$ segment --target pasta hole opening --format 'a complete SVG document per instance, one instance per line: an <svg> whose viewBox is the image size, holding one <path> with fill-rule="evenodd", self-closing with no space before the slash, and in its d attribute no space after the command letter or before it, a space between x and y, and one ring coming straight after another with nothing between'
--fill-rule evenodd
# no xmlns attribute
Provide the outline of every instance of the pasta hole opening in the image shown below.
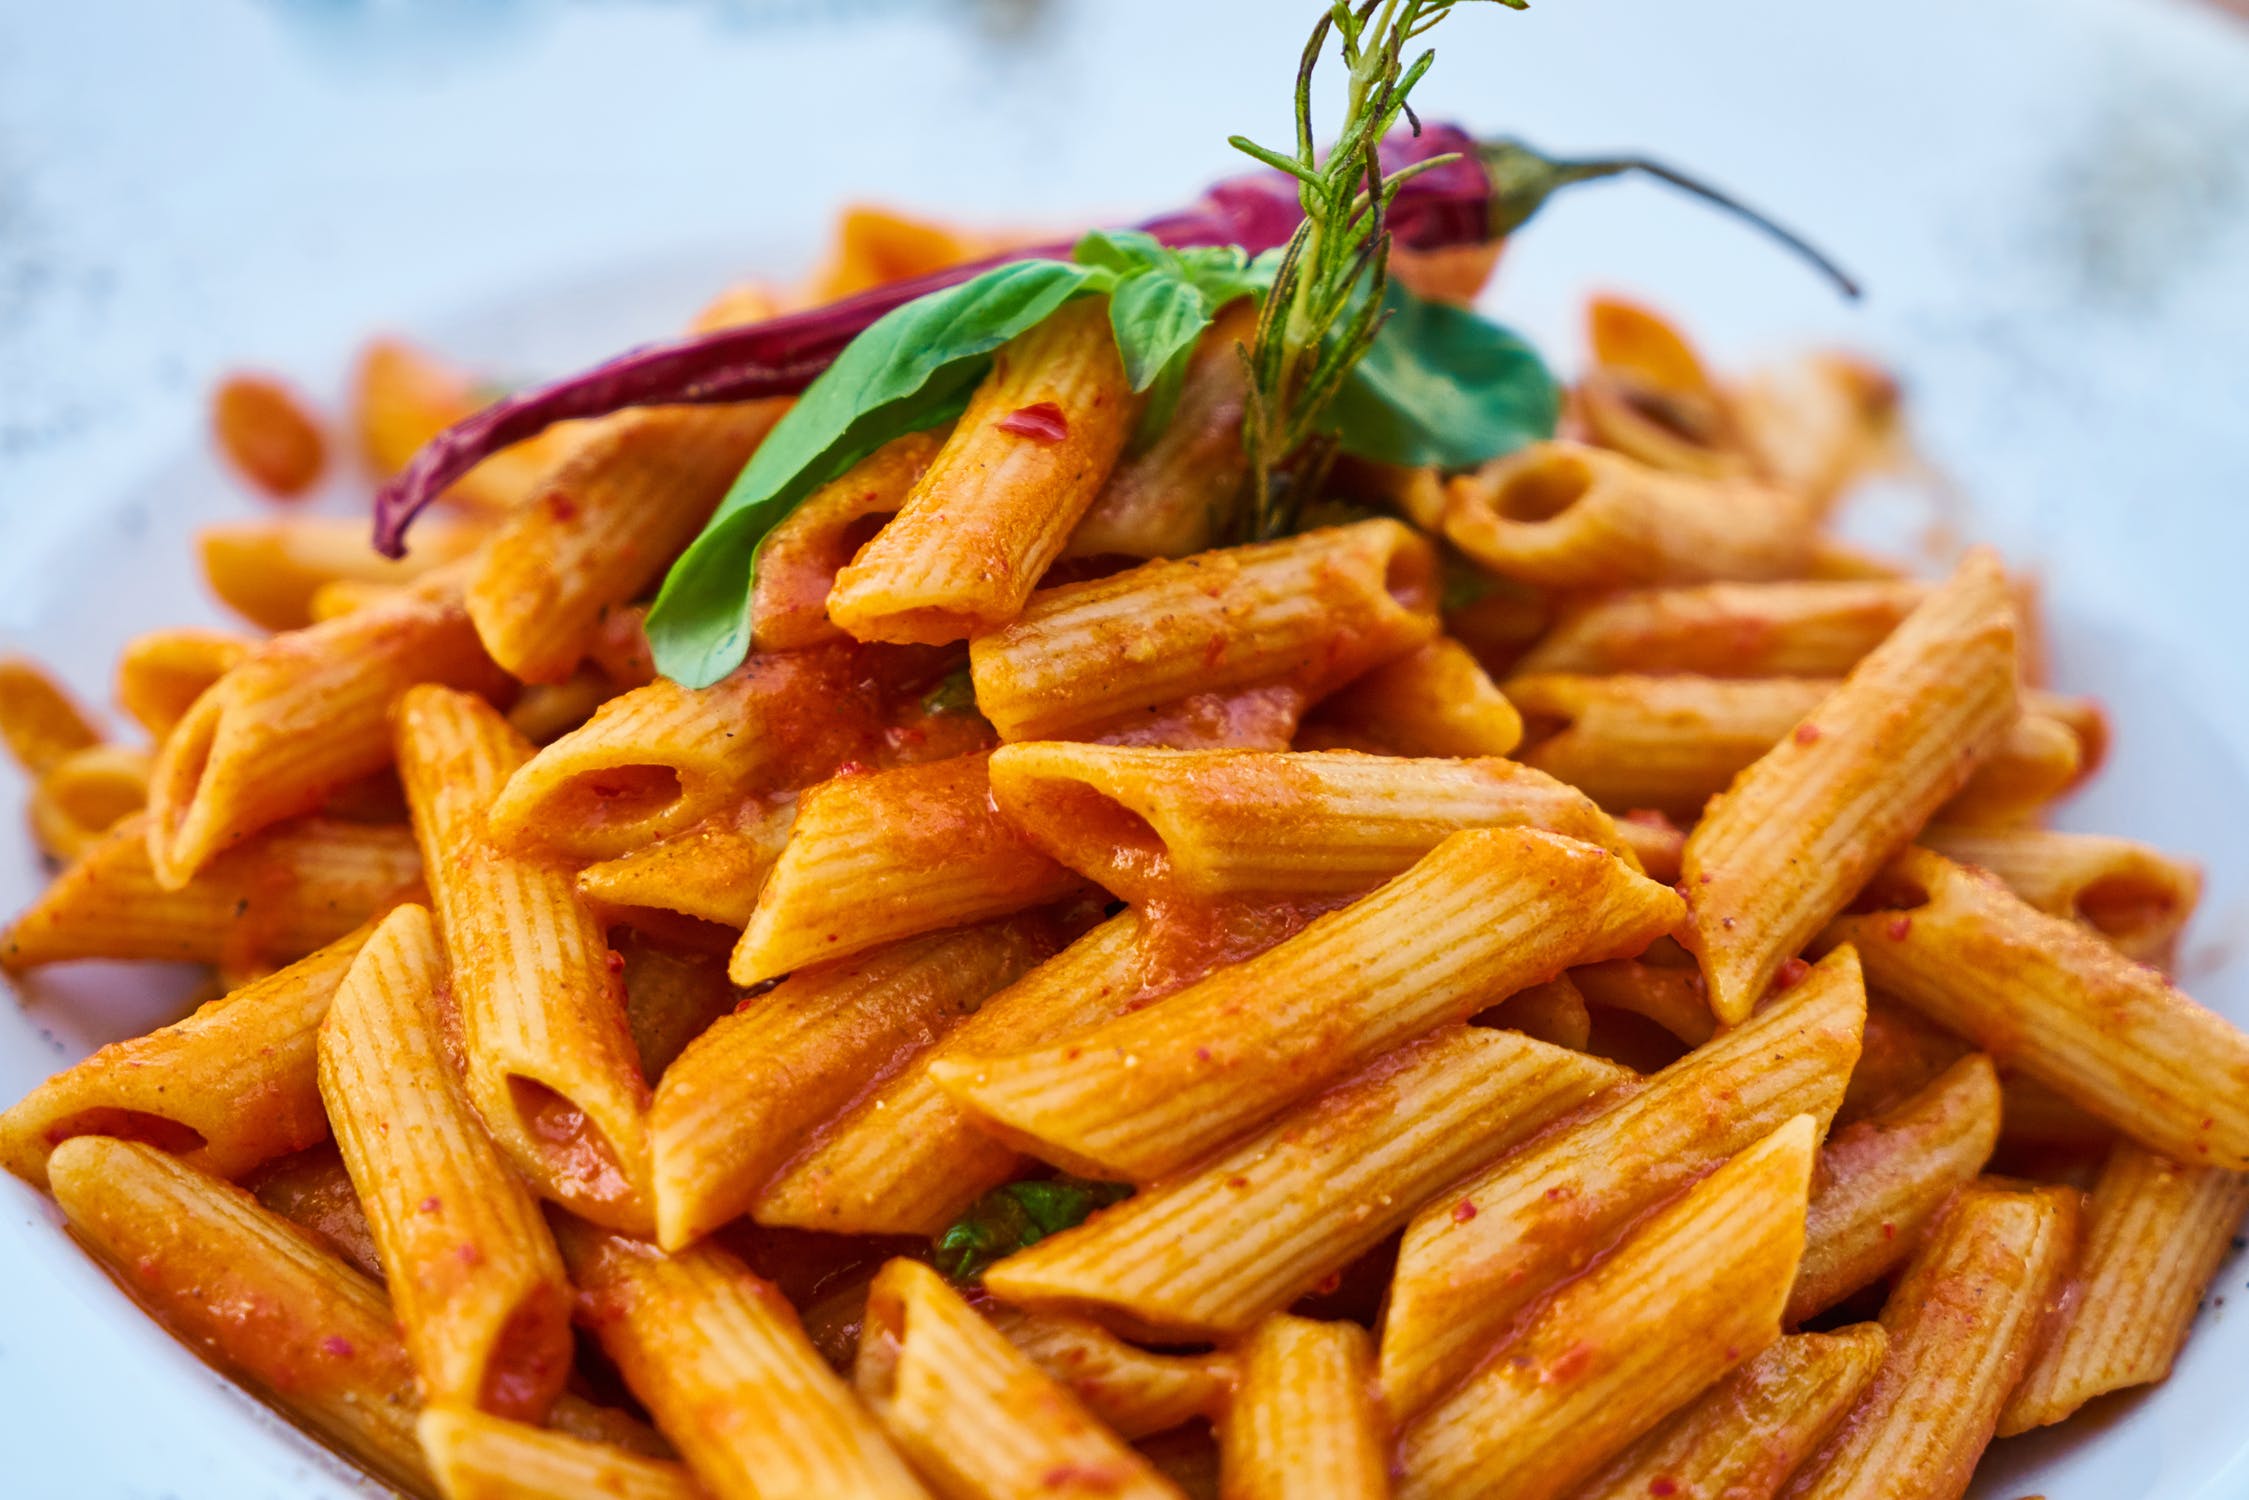
<svg viewBox="0 0 2249 1500"><path fill-rule="evenodd" d="M1680 442L1706 449L1715 448L1720 424L1715 406L1702 394L1670 390L1628 377L1617 381L1618 398L1635 416Z"/></svg>
<svg viewBox="0 0 2249 1500"><path fill-rule="evenodd" d="M1070 781L1058 781L1041 786L1038 796L1048 805L1050 826L1066 830L1070 842L1085 847L1114 849L1107 862L1123 871L1145 872L1154 862L1167 860L1168 846L1163 838L1147 820L1120 801L1086 784Z"/></svg>
<svg viewBox="0 0 2249 1500"><path fill-rule="evenodd" d="M177 838L190 812L199 799L210 770L220 717L216 704L201 707L210 701L207 694L174 729L165 749L163 784L150 784L147 803L160 819L160 834L167 844Z"/></svg>
<svg viewBox="0 0 2249 1500"><path fill-rule="evenodd" d="M517 1421L537 1423L571 1371L576 1351L565 1301L552 1286L542 1285L533 1288L510 1312L494 1340L478 1401L485 1411Z"/></svg>
<svg viewBox="0 0 2249 1500"><path fill-rule="evenodd" d="M1501 478L1492 506L1502 519L1529 524L1548 522L1561 517L1591 490L1594 480L1591 468L1580 456L1551 451L1512 466Z"/></svg>
<svg viewBox="0 0 2249 1500"><path fill-rule="evenodd" d="M98 1106L75 1113L51 1124L43 1133L47 1146L54 1147L79 1136L100 1136L147 1145L168 1153L182 1155L205 1148L207 1137L190 1126L163 1115L119 1106Z"/></svg>
<svg viewBox="0 0 2249 1500"><path fill-rule="evenodd" d="M2163 925L2176 914L2178 903L2173 890L2135 874L2119 872L2097 878L2079 891L2073 904L2076 917L2110 939L2127 939L2143 935Z"/></svg>
<svg viewBox="0 0 2249 1500"><path fill-rule="evenodd" d="M1576 721L1574 715L1552 709L1544 710L1529 708L1517 703L1522 725L1520 742L1513 753L1517 757L1561 735L1573 727Z"/></svg>
<svg viewBox="0 0 2249 1500"><path fill-rule="evenodd" d="M878 1295L867 1298L852 1373L855 1385L862 1396L878 1403L894 1396L905 1331L904 1303L895 1296Z"/></svg>
<svg viewBox="0 0 2249 1500"><path fill-rule="evenodd" d="M678 770L662 764L632 764L585 772L572 779L553 811L553 822L575 822L606 828L631 827L662 816L678 804L686 792Z"/></svg>
<svg viewBox="0 0 2249 1500"><path fill-rule="evenodd" d="M1383 586L1388 595L1401 606L1418 612L1434 608L1439 595L1437 558L1434 549L1424 545L1406 545L1393 548L1385 560Z"/></svg>
<svg viewBox="0 0 2249 1500"><path fill-rule="evenodd" d="M852 518L839 528L832 551L839 564L856 561L863 549L870 544L895 516L895 511L884 510L871 512Z"/></svg>
<svg viewBox="0 0 2249 1500"><path fill-rule="evenodd" d="M1886 874L1877 876L1848 908L1853 914L1907 914L1928 906L1932 900L1932 895L1926 884L1901 875Z"/></svg>
<svg viewBox="0 0 2249 1500"><path fill-rule="evenodd" d="M510 1104L559 1188L569 1193L602 1202L619 1202L630 1195L631 1189L612 1144L581 1107L542 1081L512 1073L507 1080Z"/></svg>

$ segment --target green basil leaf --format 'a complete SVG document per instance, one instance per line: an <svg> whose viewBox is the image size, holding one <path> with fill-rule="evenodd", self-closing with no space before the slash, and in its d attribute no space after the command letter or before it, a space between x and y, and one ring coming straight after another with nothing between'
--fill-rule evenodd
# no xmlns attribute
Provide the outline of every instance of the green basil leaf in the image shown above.
<svg viewBox="0 0 2249 1500"><path fill-rule="evenodd" d="M938 1270L957 1283L974 1284L991 1263L1079 1224L1095 1212L1132 1196L1131 1185L1082 1179L1066 1176L1010 1182L978 1199L961 1218L935 1238L932 1255Z"/></svg>
<svg viewBox="0 0 2249 1500"><path fill-rule="evenodd" d="M1172 252L1151 234L1137 229L1120 228L1088 230L1073 248L1072 259L1079 264L1106 270L1121 278L1146 270L1168 268L1172 263Z"/></svg>
<svg viewBox="0 0 2249 1500"><path fill-rule="evenodd" d="M1470 467L1552 436L1561 410L1561 389L1534 349L1519 337L1465 309L1416 298L1393 280L1385 292L1386 319L1370 348L1348 374L1327 411L1325 424L1349 454L1404 466Z"/></svg>
<svg viewBox="0 0 2249 1500"><path fill-rule="evenodd" d="M1114 284L1112 272L1048 259L1013 262L895 309L865 330L807 390L760 445L702 532L671 569L646 619L655 664L664 675L691 688L710 685L741 665L749 648L751 597L758 549L769 532L811 491L837 477L884 443L958 416L1000 345L1043 320L1070 298Z"/></svg>
<svg viewBox="0 0 2249 1500"><path fill-rule="evenodd" d="M1111 322L1132 391L1143 392L1174 359L1190 349L1211 319L1211 310L1200 290L1170 270L1147 271L1120 281L1111 297Z"/></svg>

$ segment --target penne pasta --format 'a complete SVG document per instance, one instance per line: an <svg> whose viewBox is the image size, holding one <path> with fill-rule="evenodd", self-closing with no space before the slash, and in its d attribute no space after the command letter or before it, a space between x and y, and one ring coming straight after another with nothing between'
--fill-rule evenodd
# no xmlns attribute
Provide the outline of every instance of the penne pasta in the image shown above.
<svg viewBox="0 0 2249 1500"><path fill-rule="evenodd" d="M1685 673L1716 677L1836 678L1846 674L1926 598L1927 586L1912 581L1869 580L1721 583L1614 593L1568 604L1552 629L1513 667L1517 674Z"/></svg>
<svg viewBox="0 0 2249 1500"><path fill-rule="evenodd" d="M1688 838L1682 867L1691 936L1709 984L1713 1011L1722 1021L1737 1022L1749 1013L1785 959L1795 953L1967 778L2017 714L2014 617L1997 561L1978 551L1796 729L1741 775Z"/></svg>
<svg viewBox="0 0 2249 1500"><path fill-rule="evenodd" d="M543 749L509 781L490 808L493 837L518 850L546 849L585 863L617 858L741 803L748 796L789 790L821 780L845 761L878 759L890 696L857 648L834 647L753 657L739 670L713 687L691 691L663 678L608 700L586 724Z"/></svg>
<svg viewBox="0 0 2249 1500"><path fill-rule="evenodd" d="M872 1285L854 1373L854 1384L894 1442L938 1495L950 1500L1031 1500L1035 1497L1121 1497L1125 1500L1176 1500L1180 1492L985 1320L928 1265L900 1258L885 1266Z"/></svg>
<svg viewBox="0 0 2249 1500"><path fill-rule="evenodd" d="M1667 471L1717 478L1745 474L1752 465L1733 428L1727 398L1683 334L1656 312L1622 298L1597 295L1587 300L1587 328L1591 359L1572 395L1572 410L1592 441Z"/></svg>
<svg viewBox="0 0 2249 1500"><path fill-rule="evenodd" d="M703 1500L704 1493L679 1463L646 1457L620 1448L533 1427L466 1407L433 1405L424 1409L415 1426L421 1446L443 1500Z"/></svg>
<svg viewBox="0 0 2249 1500"><path fill-rule="evenodd" d="M2022 1189L1980 1185L1960 1194L1932 1230L1884 1305L1881 1324L1889 1340L1888 1354L1840 1429L1788 1484L1786 1500L1839 1500L1843 1497L1957 1497L1965 1490L2005 1401L2026 1367L2071 1267L2080 1196L2073 1188Z"/></svg>
<svg viewBox="0 0 2249 1500"><path fill-rule="evenodd" d="M1970 1054L1904 1102L1834 1133L1823 1148L1807 1218L1805 1251L1784 1316L1793 1325L1814 1317L1887 1274L1910 1255L1926 1229L1956 1190L1973 1181L1990 1158L1999 1136L2001 1115L2000 1085L1987 1056Z"/></svg>
<svg viewBox="0 0 2249 1500"><path fill-rule="evenodd" d="M469 372L453 367L430 351L398 338L372 339L361 352L352 382L351 414L362 458L378 477L389 478L405 467L418 451L445 428L474 414L490 398ZM445 490L442 499L472 514L501 515L515 508L529 496L540 476L570 447L580 429L579 423L561 423L484 459Z"/></svg>
<svg viewBox="0 0 2249 1500"><path fill-rule="evenodd" d="M391 1311L379 1288L314 1245L309 1238L241 1191L144 1144L83 1135L61 1145L50 1163L50 1185L73 1230L149 1313L203 1356L250 1385L274 1407L384 1480L420 1497L433 1493L414 1427L418 1398L413 1367L392 1329Z"/></svg>
<svg viewBox="0 0 2249 1500"><path fill-rule="evenodd" d="M1836 1123L1846 1124L1893 1107L1924 1087L1971 1050L1963 1041L1926 1020L1907 1007L1875 1000L1869 1003L1860 1057L1853 1071Z"/></svg>
<svg viewBox="0 0 2249 1500"><path fill-rule="evenodd" d="M24 657L0 657L0 740L19 767L36 778L67 756L101 743L102 735L71 696L46 671Z"/></svg>
<svg viewBox="0 0 2249 1500"><path fill-rule="evenodd" d="M526 1421L540 1418L559 1393L572 1365L569 1286L539 1206L486 1134L449 1059L443 1019L445 965L434 926L425 908L405 904L385 917L352 962L319 1029L319 1093L379 1251L402 1331L427 1401L481 1409Z"/></svg>
<svg viewBox="0 0 2249 1500"><path fill-rule="evenodd" d="M367 927L273 974L207 1003L175 1024L107 1046L50 1078L0 1115L0 1164L36 1186L47 1186L49 1156L63 1141L94 1133L140 1141L182 1154L183 1159L220 1177L237 1178L260 1164L317 1143L329 1134L316 1079L315 1038L336 989L371 929Z"/></svg>
<svg viewBox="0 0 2249 1500"><path fill-rule="evenodd" d="M1168 1354L1152 1352L1126 1342L1090 1320L1065 1314L1026 1312L992 1302L981 1309L987 1319L1039 1368L1068 1390L1096 1417L1130 1441L1173 1429L1195 1418L1217 1420L1226 1409L1235 1385L1236 1358L1232 1353Z"/></svg>
<svg viewBox="0 0 2249 1500"><path fill-rule="evenodd" d="M994 811L986 755L972 755L873 773L838 776L802 795L788 841L770 872L729 965L733 981L744 988L812 964L838 961L882 944L966 923L1002 917L1059 899L1079 889L1077 876L1039 852Z"/></svg>
<svg viewBox="0 0 2249 1500"><path fill-rule="evenodd" d="M1407 869L1451 833L1470 827L1534 827L1604 847L1633 862L1612 821L1584 795L1541 773L1500 759L1410 759L1343 752L1184 751L1049 741L1006 745L991 756L991 796L1001 815L1048 855L1126 900L1142 902L1168 894L1198 899L1244 894L1346 894L1362 891Z"/></svg>
<svg viewBox="0 0 2249 1500"><path fill-rule="evenodd" d="M676 913L738 929L748 925L764 882L786 846L797 809L792 797L751 797L682 830L618 857L587 866L578 875L579 890L589 899L612 909L639 908Z"/></svg>
<svg viewBox="0 0 2249 1500"><path fill-rule="evenodd" d="M97 744L66 754L37 778L25 807L35 840L49 857L67 862L78 859L126 819L145 810L151 761L147 751L111 744Z"/></svg>
<svg viewBox="0 0 2249 1500"><path fill-rule="evenodd" d="M828 618L827 601L839 573L883 524L894 517L939 450L944 435L939 432L917 432L893 439L814 492L769 532L758 549L752 599L752 647L758 653L800 649L846 639L844 631Z"/></svg>
<svg viewBox="0 0 2249 1500"><path fill-rule="evenodd" d="M1499 1027L1574 1052L1586 1052L1591 1042L1591 1017L1586 1002L1567 974L1523 989L1477 1018L1480 1024Z"/></svg>
<svg viewBox="0 0 2249 1500"><path fill-rule="evenodd" d="M165 889L150 866L147 821L135 814L99 838L0 937L0 967L15 970L80 959L142 960L205 963L240 968L293 960L340 937L419 882L421 866L411 835L405 829L318 817L297 818L258 835L216 858L181 888Z"/></svg>
<svg viewBox="0 0 2249 1500"><path fill-rule="evenodd" d="M372 1280L380 1281L385 1273L363 1208L338 1151L331 1142L281 1156L252 1170L239 1181L262 1205L309 1233L320 1245Z"/></svg>
<svg viewBox="0 0 2249 1500"><path fill-rule="evenodd" d="M482 526L458 521L442 522L416 532L415 550L405 559L388 559L371 548L366 523L358 518L304 515L203 528L197 535L197 545L206 584L223 604L262 631L293 632L316 622L313 600L324 585L335 583L398 589L474 551L485 536Z"/></svg>
<svg viewBox="0 0 2249 1500"><path fill-rule="evenodd" d="M761 1190L816 1129L923 1049L960 1018L1054 952L1052 927L1041 918L1025 918L912 938L797 974L765 994L750 998L691 1042L661 1078L649 1116L658 1242L675 1250L749 1209Z"/></svg>
<svg viewBox="0 0 2249 1500"><path fill-rule="evenodd" d="M1137 420L1140 404L1133 395L1109 325L1107 297L1076 299L1000 349L953 430L892 519L838 574L827 604L830 620L859 639L936 645L965 638L1013 621L1110 474Z"/></svg>
<svg viewBox="0 0 2249 1500"><path fill-rule="evenodd" d="M1385 1050L1569 966L1635 951L1677 922L1677 898L1602 850L1528 829L1482 829L1453 834L1408 871L1342 912L1323 917L1279 945L1163 1000L1058 1043L1012 1055L945 1058L931 1065L933 1078L1010 1141L1069 1169L1142 1181L1175 1170Z"/></svg>
<svg viewBox="0 0 2249 1500"><path fill-rule="evenodd" d="M734 1008L741 996L725 978L723 955L682 950L637 933L627 932L615 936L627 998L627 1020L645 1077L652 1085L692 1041Z"/></svg>
<svg viewBox="0 0 2249 1500"><path fill-rule="evenodd" d="M1434 636L1435 552L1427 542L1395 521L1381 520L1312 531L1286 540L1149 563L1105 578L1058 586L1035 596L1012 622L972 640L970 650L977 705L1005 740L1060 737L1093 738L1191 696L1282 683L1311 702L1379 664L1423 645Z"/></svg>
<svg viewBox="0 0 2249 1500"><path fill-rule="evenodd" d="M594 1336L713 1500L826 1500L838 1496L909 1499L925 1493L884 1439L875 1422L807 1342L796 1315L780 1292L730 1255L704 1246L669 1256L640 1241L563 1220L556 1232Z"/></svg>
<svg viewBox="0 0 2249 1500"><path fill-rule="evenodd" d="M1437 1191L1523 1141L1544 1124L1631 1077L1629 1070L1510 1032L1448 1026L1407 1043L1196 1167L994 1264L983 1279L991 1293L1016 1305L1086 1313L1132 1333L1177 1340L1243 1334L1269 1313L1278 1312L1397 1228Z"/></svg>
<svg viewBox="0 0 2249 1500"><path fill-rule="evenodd" d="M1548 587L1579 589L1784 578L1801 574L1810 553L1815 518L1810 504L1792 492L1744 478L1714 479L1665 472L1619 454L1564 441L1539 442L1450 483L1443 535L1478 565L1499 576Z"/></svg>
<svg viewBox="0 0 2249 1500"><path fill-rule="evenodd" d="M997 994L835 1120L763 1190L751 1210L758 1222L848 1233L938 1235L980 1196L1016 1176L1023 1159L1014 1148L994 1138L935 1081L934 1070L943 1059L1031 1047L1099 1024L1123 1012L1140 994L1146 965L1144 921L1130 910L1108 920Z"/></svg>
<svg viewBox="0 0 2249 1500"><path fill-rule="evenodd" d="M419 593L261 643L199 699L161 746L151 780L149 842L154 877L165 890L179 890L219 854L280 820L314 810L333 792L390 764L390 707L409 686L427 682L474 690L498 691L505 680L485 657L458 599Z"/></svg>
<svg viewBox="0 0 2249 1500"><path fill-rule="evenodd" d="M1372 1399L1371 1358L1366 1331L1352 1323L1315 1321L1278 1314L1263 1321L1243 1344L1241 1384L1221 1426L1221 1495L1224 1500L1290 1500L1311 1495L1333 1500L1386 1500L1389 1490L1385 1421Z"/></svg>
<svg viewBox="0 0 2249 1500"><path fill-rule="evenodd" d="M1427 757L1503 756L1514 750L1522 738L1522 717L1463 644L1442 636L1401 657L1374 668L1325 701L1305 735L1334 741L1334 748L1360 748L1386 754ZM1300 740L1300 748L1315 748Z"/></svg>
<svg viewBox="0 0 2249 1500"><path fill-rule="evenodd" d="M587 423L526 503L501 521L481 547L464 592L465 605L487 653L513 676L532 683L562 682L586 658L607 609L629 603L659 579L669 560L693 539L748 458L789 405L784 399L721 405L635 408Z"/></svg>
<svg viewBox="0 0 2249 1500"><path fill-rule="evenodd" d="M2019 1070L2133 1139L2184 1163L2240 1170L2249 1166L2249 1037L2178 990L2160 972L2128 960L2109 943L2071 920L2035 911L1991 878L1917 848L1906 852L1879 875L1862 905L1872 909L1840 918L1828 929L1831 939L1856 943L1872 984L1991 1054L2002 1067Z"/></svg>
<svg viewBox="0 0 2249 1500"><path fill-rule="evenodd" d="M2004 1437L2064 1420L2094 1396L2166 1379L2211 1281L2230 1251L2249 1205L2249 1177L2212 1168L2181 1166L2125 1141L2112 1150L2089 1200L2073 1295L1999 1417L1997 1432Z"/></svg>
<svg viewBox="0 0 2249 1500"><path fill-rule="evenodd" d="M1567 977L1585 1002L1608 1009L1631 1012L1648 1019L1691 1048L1707 1043L1716 1032L1699 971L1637 960L1614 960L1573 969Z"/></svg>
<svg viewBox="0 0 2249 1500"><path fill-rule="evenodd" d="M1574 1493L1576 1500L1641 1500L1650 1495L1705 1497L1709 1500L1769 1500L1840 1422L1873 1377L1884 1356L1888 1339L1878 1324L1858 1324L1831 1332L1783 1336L1616 1458Z"/></svg>
<svg viewBox="0 0 2249 1500"><path fill-rule="evenodd" d="M599 1222L646 1230L653 1222L645 1112L649 1097L628 1025L619 963L565 866L499 849L488 835L486 812L509 777L531 758L531 748L482 700L435 686L409 690L397 709L397 758L452 968L451 985L458 1005L467 1093L497 1144L540 1194Z"/></svg>
<svg viewBox="0 0 2249 1500"><path fill-rule="evenodd" d="M238 664L258 643L252 638L229 632L191 628L177 628L138 635L120 651L113 678L116 702L160 744L202 693Z"/></svg>
<svg viewBox="0 0 2249 1500"><path fill-rule="evenodd" d="M1946 826L1925 829L1918 842L1950 860L1988 870L2036 910L2072 919L2102 934L2130 959L2160 963L2166 959L2200 899L2202 875L2193 865L2131 840L2030 828L1978 828Z"/></svg>
<svg viewBox="0 0 2249 1500"><path fill-rule="evenodd" d="M1760 472L1774 482L1812 499L1824 513L1851 483L1884 456L1895 430L1899 393L1896 381L1855 355L1819 351L1758 373L1732 393L1731 407L1736 429Z"/></svg>
<svg viewBox="0 0 2249 1500"><path fill-rule="evenodd" d="M1690 823L1703 813L1707 803L1820 709L1838 685L1811 679L1562 675L1511 678L1506 689L1528 720L1530 739L1518 758L1586 791L1611 809L1649 808ZM2007 729L1941 814L1946 818L2005 821L2026 815L2076 784L2087 772L2082 743L2067 725L2041 712L2027 712ZM2032 695L2035 704L2052 695Z"/></svg>
<svg viewBox="0 0 2249 1500"><path fill-rule="evenodd" d="M1446 1496L1542 1500L1563 1495L1653 1426L1778 1338L1789 1275L1802 1247L1804 1207L1817 1137L1817 1122L1801 1114L1743 1151L1633 1229L1610 1257L1558 1292L1490 1362L1406 1427L1399 1446L1399 1500Z"/></svg>
<svg viewBox="0 0 2249 1500"><path fill-rule="evenodd" d="M1219 314L1199 340L1187 366L1172 417L1139 452L1128 453L1116 465L1071 534L1063 555L1177 558L1204 551L1219 541L1218 531L1248 477L1248 462L1240 437L1247 384L1241 353L1253 340L1257 307L1245 298Z"/></svg>
<svg viewBox="0 0 2249 1500"><path fill-rule="evenodd" d="M1382 1323L1379 1369L1386 1406L1400 1420L1424 1408L1468 1372L1534 1299L1582 1271L1602 1247L1664 1197L1800 1113L1822 1122L1832 1115L1855 1057L1866 1004L1857 964L1840 949L1760 1013L1577 1121L1502 1159L1421 1210L1406 1230Z"/></svg>

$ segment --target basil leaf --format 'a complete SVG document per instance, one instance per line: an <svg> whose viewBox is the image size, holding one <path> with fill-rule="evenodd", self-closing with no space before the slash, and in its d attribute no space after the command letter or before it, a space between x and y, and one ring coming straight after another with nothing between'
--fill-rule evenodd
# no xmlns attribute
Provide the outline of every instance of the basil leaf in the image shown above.
<svg viewBox="0 0 2249 1500"><path fill-rule="evenodd" d="M1189 350L1211 319L1211 310L1202 292L1177 273L1166 269L1143 272L1121 280L1111 298L1111 322L1132 391L1145 391L1174 360Z"/></svg>
<svg viewBox="0 0 2249 1500"><path fill-rule="evenodd" d="M895 309L867 328L806 391L760 445L702 532L671 569L646 620L657 670L688 688L709 686L737 667L748 653L752 587L758 549L767 535L805 496L893 438L958 417L1000 345L1043 320L1070 298L1114 284L1113 272L1049 259L1014 262Z"/></svg>
<svg viewBox="0 0 2249 1500"><path fill-rule="evenodd" d="M1516 335L1463 308L1418 299L1393 280L1385 293L1386 320L1365 355L1350 371L1326 413L1325 424L1349 454L1402 466L1470 467L1553 435L1561 407L1561 389L1534 349Z"/></svg>
<svg viewBox="0 0 2249 1500"><path fill-rule="evenodd" d="M974 1284L991 1263L1083 1222L1092 1213L1130 1197L1134 1188L1125 1184L1087 1180L1065 1175L1043 1180L1021 1180L1003 1185L978 1199L961 1218L934 1239L933 1258L938 1269L955 1283Z"/></svg>
<svg viewBox="0 0 2249 1500"><path fill-rule="evenodd" d="M1079 264L1109 271L1121 278L1144 270L1164 268L1172 264L1172 252L1150 233L1136 229L1093 229L1084 234L1072 250L1072 259Z"/></svg>

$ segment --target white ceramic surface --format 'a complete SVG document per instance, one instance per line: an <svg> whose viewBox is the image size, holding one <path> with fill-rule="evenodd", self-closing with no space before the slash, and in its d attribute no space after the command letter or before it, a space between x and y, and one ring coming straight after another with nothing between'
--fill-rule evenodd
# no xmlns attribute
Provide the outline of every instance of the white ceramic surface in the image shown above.
<svg viewBox="0 0 2249 1500"><path fill-rule="evenodd" d="M865 195L1013 222L1143 213L1230 169L1225 132L1279 133L1302 0L918 0L646 5L503 0L85 0L62 6L0 0L0 645L38 652L99 701L114 648L140 628L218 616L193 583L184 540L198 521L252 510L202 455L200 392L217 369L255 361L331 391L358 336L387 324L526 374L556 370L668 328L729 272L790 269L835 201ZM1873 287L1853 310L1742 232L1646 187L1598 187L1559 204L1512 249L1490 306L1568 361L1585 288L1627 286L1683 314L1726 360L1818 337L1869 347L1905 373L1927 448L1975 504L1938 517L2040 565L2052 589L2063 684L2105 696L2119 724L2115 762L2064 821L2149 838L2207 861L2210 896L2189 940L2188 987L2249 1023L2249 699L2239 578L2249 536L2249 29L2167 0L1977 0L1940 10L1799 5L1784 0L1612 0L1458 16L1425 96L1428 113L1570 149L1642 145L1716 176L1815 233ZM35 1194L0 1179L0 1496L258 1500L362 1493L345 1471L149 1326L69 1243ZM2233 1414L2249 1309L2211 1306L2173 1381L2152 1395L2108 1402L2062 1434L1999 1444L1978 1492L1988 1500L2229 1500L2249 1493L2249 1434ZM0 1013L0 1097L167 1013L166 977L92 966L39 979ZM0 909L19 907L43 877L12 819L0 814ZM1872 497L1865 524L1903 535L1927 519L1913 501ZM2214 1290L2249 1297L2249 1267L2236 1263Z"/></svg>

